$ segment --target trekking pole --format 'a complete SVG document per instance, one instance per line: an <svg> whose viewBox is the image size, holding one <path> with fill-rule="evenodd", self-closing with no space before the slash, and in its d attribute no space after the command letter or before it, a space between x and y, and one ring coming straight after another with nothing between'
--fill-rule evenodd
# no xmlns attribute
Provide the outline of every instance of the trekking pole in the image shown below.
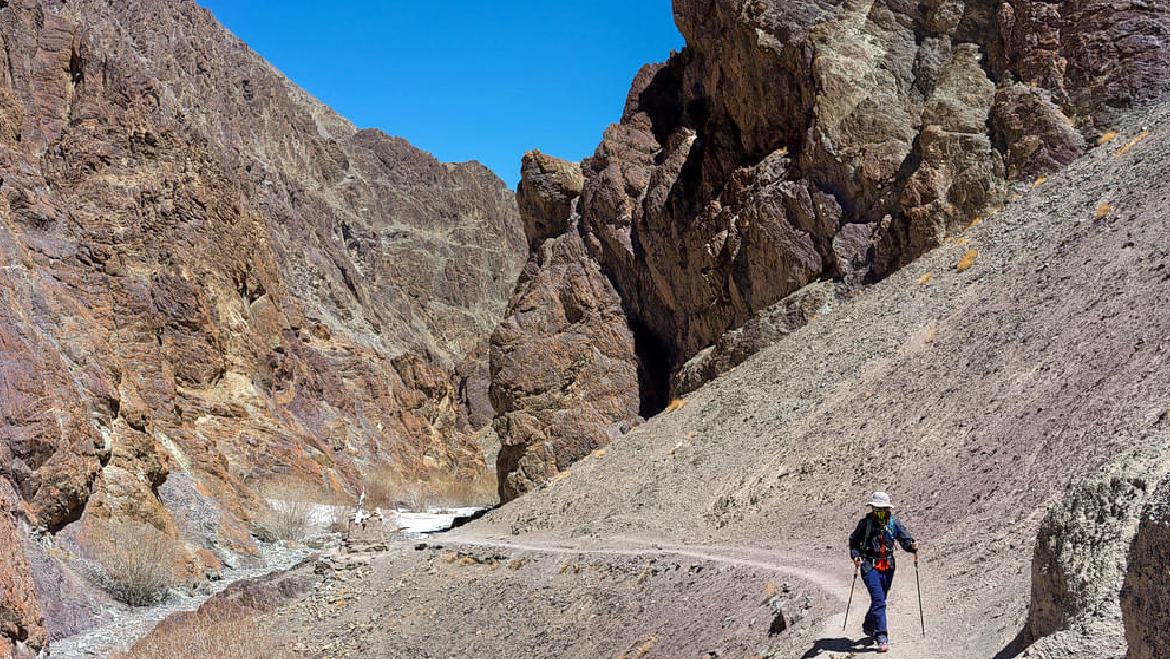
<svg viewBox="0 0 1170 659"><path fill-rule="evenodd" d="M855 585L858 574L858 569L855 567L849 598L847 604L847 608L843 625L843 632L847 627L847 622L849 610L851 603Z"/></svg>
<svg viewBox="0 0 1170 659"><path fill-rule="evenodd" d="M919 570L917 553L915 553L914 562L916 573L916 581L917 585L920 614L920 621L922 628L922 634L925 639L925 631L923 611Z"/></svg>

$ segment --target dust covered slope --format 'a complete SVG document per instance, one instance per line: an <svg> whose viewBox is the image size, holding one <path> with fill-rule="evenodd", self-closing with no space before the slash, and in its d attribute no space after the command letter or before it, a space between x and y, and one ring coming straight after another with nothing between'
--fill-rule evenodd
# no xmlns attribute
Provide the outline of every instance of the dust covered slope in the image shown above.
<svg viewBox="0 0 1170 659"><path fill-rule="evenodd" d="M977 656L993 656L1022 628L1029 591L1029 564L1041 518L1066 487L1121 452L1160 451L1167 445L1170 334L1169 285L1170 105L1125 118L1114 139L1094 148L1064 172L1017 188L1022 196L893 275L686 398L681 406L652 419L545 487L502 508L464 534L475 538L506 536L518 542L612 542L616 537L648 542L769 546L821 557L844 557L843 541L872 489L890 491L906 524L922 539L926 566L940 587L934 616Z"/></svg>

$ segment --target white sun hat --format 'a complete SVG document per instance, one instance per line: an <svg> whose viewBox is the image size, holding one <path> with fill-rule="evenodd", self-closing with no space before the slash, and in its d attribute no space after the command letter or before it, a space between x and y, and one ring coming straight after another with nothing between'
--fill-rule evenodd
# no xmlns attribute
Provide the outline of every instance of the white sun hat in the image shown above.
<svg viewBox="0 0 1170 659"><path fill-rule="evenodd" d="M875 508L881 508L892 509L892 503L888 494L884 492L874 492L868 505Z"/></svg>

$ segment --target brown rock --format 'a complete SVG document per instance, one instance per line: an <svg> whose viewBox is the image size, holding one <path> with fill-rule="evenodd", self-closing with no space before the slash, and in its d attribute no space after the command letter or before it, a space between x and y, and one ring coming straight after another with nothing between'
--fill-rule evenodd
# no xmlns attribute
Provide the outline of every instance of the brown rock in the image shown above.
<svg viewBox="0 0 1170 659"><path fill-rule="evenodd" d="M1170 82L1170 65L1166 55L1170 39L1170 5L1164 1L1136 3L1115 3L1104 0L1066 0L1054 3L1034 0L1016 0L1000 5L999 18L1006 67L1017 80L1051 90L1059 105L1069 112L1097 124L1104 123L1121 108L1159 98Z"/></svg>
<svg viewBox="0 0 1170 659"><path fill-rule="evenodd" d="M745 361L751 356L819 316L830 312L835 304L850 287L833 281L810 284L769 307L763 309L741 326L725 333L716 343L701 351L674 373L671 384L671 398L677 398L686 395Z"/></svg>
<svg viewBox="0 0 1170 659"><path fill-rule="evenodd" d="M1129 550L1125 583L1121 595L1121 604L1130 659L1155 659L1163 655L1170 643L1170 573L1166 569L1166 558L1170 551L1170 478L1164 478L1142 511L1140 526Z"/></svg>
<svg viewBox="0 0 1170 659"><path fill-rule="evenodd" d="M0 657L15 657L19 659L31 659L44 647L48 639L41 610L29 572L28 563L22 549L22 541L7 509L0 513Z"/></svg>
<svg viewBox="0 0 1170 659"><path fill-rule="evenodd" d="M1009 177L1019 179L1032 175L1052 173L1065 167L1086 150L1085 140L1074 128L1071 121L1050 99L1049 91L1020 84L1016 84L998 89L991 119L999 137L1007 146L1005 157Z"/></svg>
<svg viewBox="0 0 1170 659"><path fill-rule="evenodd" d="M507 501L541 485L579 459L609 442L638 415L638 371L633 334L628 328L615 290L588 255L574 221L566 233L544 242L523 273L507 317L492 336L492 372L491 397L497 414L494 425L502 445L497 462L501 499Z"/></svg>
<svg viewBox="0 0 1170 659"><path fill-rule="evenodd" d="M387 461L408 476L433 464L470 472L487 468L478 440L486 424L486 337L500 319L524 258L523 227L511 192L478 163L447 164L379 131L360 131L284 78L194 3L161 0L113 5L97 0L60 4L18 0L0 3L0 35L6 60L0 79L0 297L0 413L0 478L24 500L29 523L58 536L80 517L131 517L180 534L191 546L190 566L236 554L250 560L255 551L246 523L260 504L252 489L274 474L290 474L335 491L358 486L364 466ZM47 625L75 631L81 617L53 610Z"/></svg>
<svg viewBox="0 0 1170 659"><path fill-rule="evenodd" d="M525 153L521 168L522 175L517 195L521 216L525 222L526 233L530 246L537 247L542 240L560 235L565 232L571 211L571 204L581 193L584 181L580 165L548 156L537 151Z"/></svg>
<svg viewBox="0 0 1170 659"><path fill-rule="evenodd" d="M732 333L771 306L817 279L836 278L852 286L875 281L922 254L1003 201L1008 179L1064 166L1085 148L1075 126L1091 130L1115 110L1159 96L1170 86L1170 8L1163 2L1115 5L1101 0L978 2L742 2L730 0L675 0L673 12L688 47L664 63L642 67L634 79L620 122L607 129L594 155L581 164L584 180L577 208L585 247L615 288L639 348L643 413L654 413L664 405L670 376L690 388L721 369L718 344L748 346ZM525 165L531 231L543 238L564 226L544 219L536 200L557 200L556 217L564 218L567 196L549 196L544 168L530 158ZM680 375L679 368L706 349L708 355ZM536 432L519 423L516 432Z"/></svg>

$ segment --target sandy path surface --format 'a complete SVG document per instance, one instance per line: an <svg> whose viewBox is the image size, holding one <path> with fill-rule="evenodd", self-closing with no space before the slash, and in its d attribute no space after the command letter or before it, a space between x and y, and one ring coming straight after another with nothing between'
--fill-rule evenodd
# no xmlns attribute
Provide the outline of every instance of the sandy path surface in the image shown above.
<svg viewBox="0 0 1170 659"><path fill-rule="evenodd" d="M443 538L444 544L474 547L488 547L511 551L569 555L686 558L739 567L753 568L809 582L840 603L842 612L826 619L819 636L804 657L845 657L860 653L877 653L877 646L858 643L860 625L869 603L864 584L857 578L847 621L844 610L851 593L850 573L840 567L841 562L819 557L814 559L793 553L748 546L666 545L625 537L612 538L609 542L582 544L531 541L514 542L492 537L464 533L457 536ZM889 596L888 621L892 639L889 657L966 657L964 652L952 653L945 639L960 631L942 626L932 635L923 635L911 559L907 556L902 559L902 567Z"/></svg>

